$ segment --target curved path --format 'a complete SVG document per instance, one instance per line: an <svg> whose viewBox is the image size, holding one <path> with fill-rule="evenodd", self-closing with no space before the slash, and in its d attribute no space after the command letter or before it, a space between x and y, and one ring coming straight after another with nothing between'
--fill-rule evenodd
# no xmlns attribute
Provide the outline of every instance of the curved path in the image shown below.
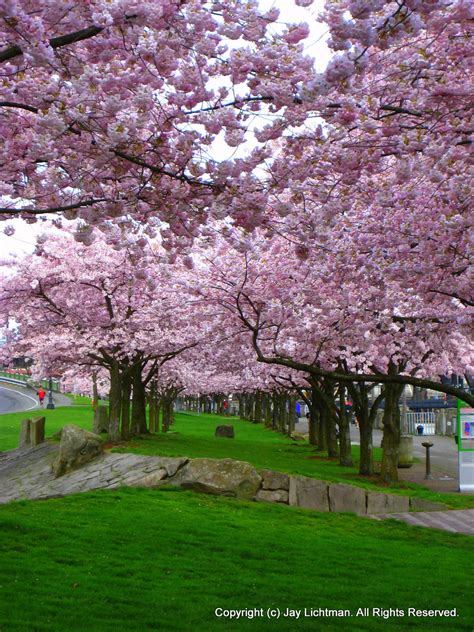
<svg viewBox="0 0 474 632"><path fill-rule="evenodd" d="M32 389L13 385L6 383L0 382L0 414L19 412L27 412L31 410L40 410L46 407L47 397L46 398L44 406L40 408L36 395L36 391ZM71 399L60 393L53 393L53 401L56 406L67 406L72 404Z"/></svg>
<svg viewBox="0 0 474 632"><path fill-rule="evenodd" d="M28 411L38 407L37 399L33 396L33 392L26 389L21 390L17 390L11 387L0 384L0 414L24 411Z"/></svg>

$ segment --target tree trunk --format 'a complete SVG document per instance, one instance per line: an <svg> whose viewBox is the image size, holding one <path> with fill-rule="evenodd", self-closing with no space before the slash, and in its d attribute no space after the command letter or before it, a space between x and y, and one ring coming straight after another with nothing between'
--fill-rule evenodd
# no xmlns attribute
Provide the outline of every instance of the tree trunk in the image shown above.
<svg viewBox="0 0 474 632"><path fill-rule="evenodd" d="M384 389L384 394L383 435L382 445L383 449L381 473L381 480L384 482L394 482L398 481L398 457L400 437L400 421L399 400L403 387L397 384L385 384Z"/></svg>
<svg viewBox="0 0 474 632"><path fill-rule="evenodd" d="M264 398L264 404L265 426L267 427L271 427L272 423L272 416L271 397L269 393L265 393Z"/></svg>
<svg viewBox="0 0 474 632"><path fill-rule="evenodd" d="M92 374L92 381L93 401L93 405L94 415L95 415L98 408L98 398L99 398L97 382L97 372L93 371Z"/></svg>
<svg viewBox="0 0 474 632"><path fill-rule="evenodd" d="M262 394L259 390L255 394L254 420L253 418L254 423L261 423L262 421Z"/></svg>
<svg viewBox="0 0 474 632"><path fill-rule="evenodd" d="M122 397L121 408L121 435L123 439L128 439L130 435L130 401L131 389L132 385L130 376L127 371L122 377L122 392L121 399Z"/></svg>
<svg viewBox="0 0 474 632"><path fill-rule="evenodd" d="M169 429L172 423L172 409L173 401L170 397L166 397L162 399L163 409L163 413L162 428L163 432L168 432Z"/></svg>
<svg viewBox="0 0 474 632"><path fill-rule="evenodd" d="M319 412L316 399L316 394L314 388L311 391L311 399L309 409L308 431L309 435L309 445L318 445L318 438L319 416Z"/></svg>
<svg viewBox="0 0 474 632"><path fill-rule="evenodd" d="M285 434L286 428L286 398L285 394L281 393L278 397L279 403L279 411L278 428L281 433Z"/></svg>
<svg viewBox="0 0 474 632"><path fill-rule="evenodd" d="M136 364L132 370L132 384L133 388L132 397L132 408L131 433L133 436L147 433L146 408L146 398L145 387L142 380L142 372L140 364Z"/></svg>
<svg viewBox="0 0 474 632"><path fill-rule="evenodd" d="M120 441L120 424L121 402L121 380L119 364L114 359L109 369L110 373L109 411L109 428L108 433L110 441L115 442Z"/></svg>
<svg viewBox="0 0 474 632"><path fill-rule="evenodd" d="M341 466L353 467L350 434L350 420L349 416L346 412L345 401L345 386L341 384L339 386L339 412L340 410L339 419L339 462Z"/></svg>

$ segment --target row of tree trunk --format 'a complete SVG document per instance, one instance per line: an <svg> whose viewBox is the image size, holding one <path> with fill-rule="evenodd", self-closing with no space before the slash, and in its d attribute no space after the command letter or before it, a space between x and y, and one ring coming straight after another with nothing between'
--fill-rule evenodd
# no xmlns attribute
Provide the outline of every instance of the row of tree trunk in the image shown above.
<svg viewBox="0 0 474 632"><path fill-rule="evenodd" d="M297 395L306 403L309 409L309 443L315 446L317 450L327 452L329 457L338 458L341 466L353 466L350 432L351 416L346 405L346 397L350 398L358 424L360 437L359 475L370 476L374 474L373 450L373 430L378 409L385 399L383 418L383 453L380 476L384 482L398 481L398 455L400 439L400 417L399 400L403 390L403 385L386 384L379 395L371 401L370 394L375 385L361 382L341 384L327 378L319 379L308 376L309 388L304 389L294 385L292 390L286 389L276 389L271 392L256 391L252 393L243 393L239 395L240 417L256 423L263 423L274 430L291 435L294 429L295 415L295 406Z"/></svg>

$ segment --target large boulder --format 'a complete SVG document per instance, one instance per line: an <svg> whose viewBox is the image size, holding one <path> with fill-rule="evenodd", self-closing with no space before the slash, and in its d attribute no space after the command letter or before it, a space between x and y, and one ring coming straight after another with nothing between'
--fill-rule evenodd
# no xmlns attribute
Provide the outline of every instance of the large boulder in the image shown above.
<svg viewBox="0 0 474 632"><path fill-rule="evenodd" d="M260 470L259 472L263 479L262 484L262 489L267 490L289 490L289 475L277 471L269 470Z"/></svg>
<svg viewBox="0 0 474 632"><path fill-rule="evenodd" d="M261 484L261 478L254 467L247 463L230 459L223 459L219 460L202 458L190 461L172 478L163 482L183 488L205 493L250 499L254 498Z"/></svg>
<svg viewBox="0 0 474 632"><path fill-rule="evenodd" d="M89 432L73 424L62 427L61 438L58 456L53 463L52 468L55 479L69 471L77 468L90 461L103 453L104 443L99 435Z"/></svg>
<svg viewBox="0 0 474 632"><path fill-rule="evenodd" d="M221 437L234 438L235 434L233 425L221 425L216 427L215 434L216 437Z"/></svg>
<svg viewBox="0 0 474 632"><path fill-rule="evenodd" d="M307 477L299 476L291 476L289 480L289 504L292 505L323 512L329 511L328 489L328 484L318 480Z"/></svg>

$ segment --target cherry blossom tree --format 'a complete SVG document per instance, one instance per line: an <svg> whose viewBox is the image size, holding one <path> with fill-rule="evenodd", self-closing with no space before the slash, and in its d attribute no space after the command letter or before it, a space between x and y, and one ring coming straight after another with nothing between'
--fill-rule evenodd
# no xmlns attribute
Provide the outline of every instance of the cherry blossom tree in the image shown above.
<svg viewBox="0 0 474 632"><path fill-rule="evenodd" d="M7 218L21 216L32 222L37 215L61 212L65 218L80 218L85 222L79 237L86 244L94 238L93 224L109 234L110 243L121 244L121 233L111 229L111 222L127 223L129 233L146 223L151 236L161 229L164 248L182 253L209 218L232 217L235 223L250 229L262 221L268 191L254 172L271 154L265 142L280 135L298 114L292 106L298 99L298 85L312 74L312 58L303 56L300 41L309 34L306 24L274 28L279 10L260 11L257 0L169 0L68 2L44 0L5 0L0 3L0 62L3 79L0 88L0 126L4 141L1 151L3 175L0 191L3 201L0 216ZM280 128L265 129L266 116L280 120Z"/></svg>
<svg viewBox="0 0 474 632"><path fill-rule="evenodd" d="M199 324L186 313L192 306L186 284L179 279L189 270L182 264L171 265L160 262L164 250L152 247L145 239L136 245L140 252L131 247L114 250L102 239L87 247L76 242L71 234L50 235L36 253L19 261L15 275L5 280L0 296L1 312L5 317L14 313L18 328L11 334L19 340L10 347L12 353L23 351L37 359L36 369L50 375L60 374L72 366L91 371L98 366L107 368L110 380L110 434L112 439L146 430L145 403L145 386L164 363L207 336L206 314L202 312ZM132 394L131 419L129 407Z"/></svg>
<svg viewBox="0 0 474 632"><path fill-rule="evenodd" d="M430 301L384 273L373 253L370 271L360 265L355 255L351 265L345 257L351 241L347 238L339 244L341 250L336 250L337 241L333 241L333 251L318 249L308 255L304 261L294 262L293 247L287 240L274 238L271 242L262 238L250 253L230 252L227 245L223 245L218 257L213 258L208 288L209 296L228 309L231 316L248 328L259 361L300 371L314 378L311 386L318 390L318 396L334 411L334 401L315 380L349 383L359 391L358 407L368 394L362 388L371 383L385 384L384 453L384 476L396 479L396 461L399 432L397 415L399 391L405 383L422 386L472 399L468 394L432 378L446 373L472 371L474 350L469 340L469 329L465 322L465 306L441 294L430 294ZM370 415L368 410L362 418L362 434L367 446L363 469L370 472L371 436Z"/></svg>

